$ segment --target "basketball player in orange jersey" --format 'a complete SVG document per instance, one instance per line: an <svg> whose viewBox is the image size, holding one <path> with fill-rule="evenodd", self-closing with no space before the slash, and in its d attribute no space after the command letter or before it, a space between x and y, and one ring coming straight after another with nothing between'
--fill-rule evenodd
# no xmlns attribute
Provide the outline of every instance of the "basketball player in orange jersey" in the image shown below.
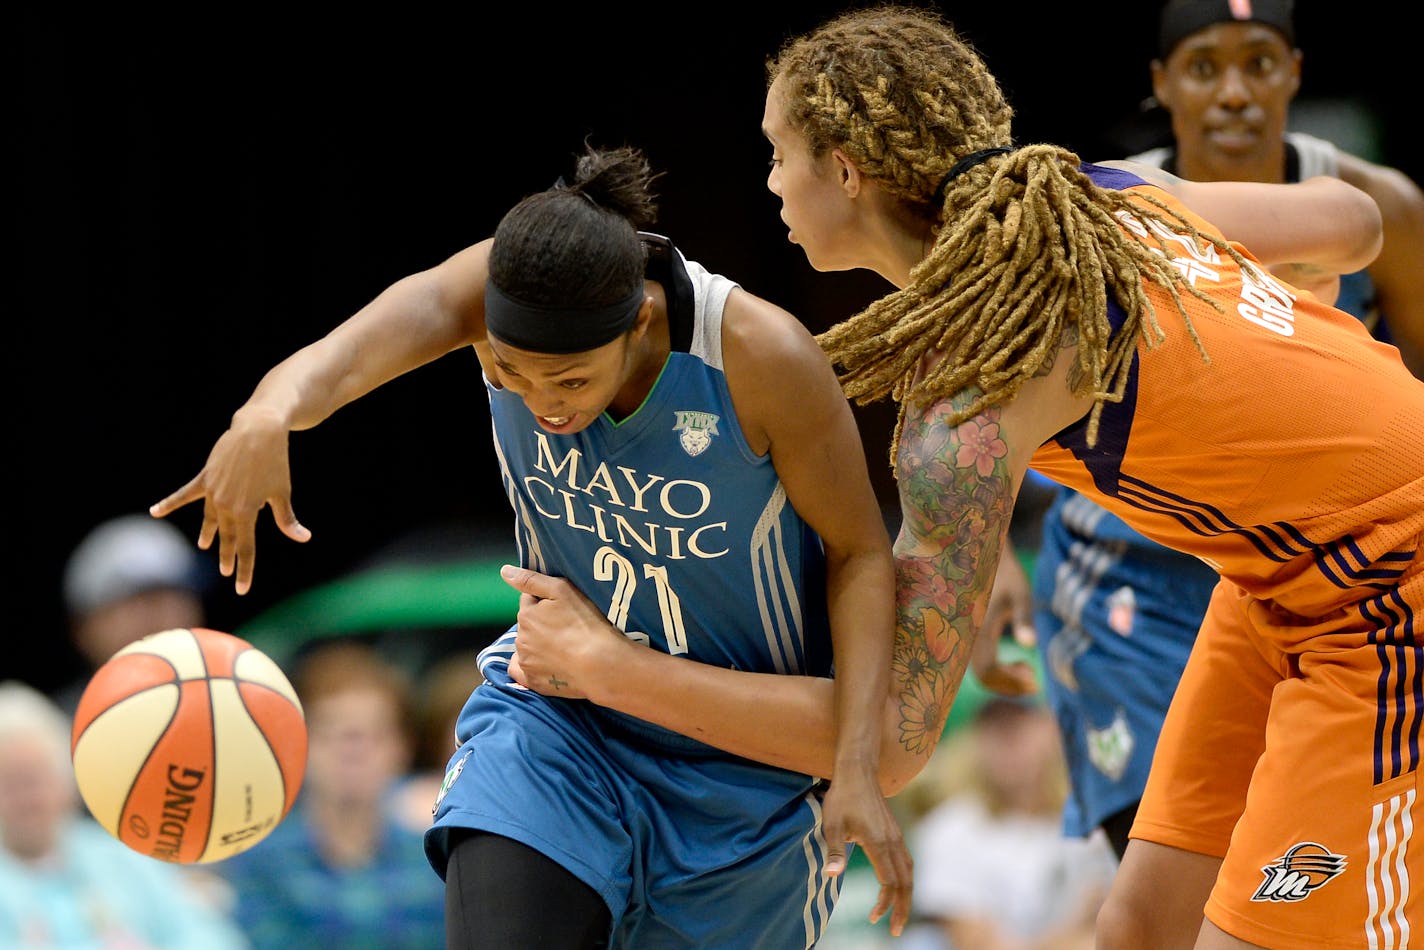
<svg viewBox="0 0 1424 950"><path fill-rule="evenodd" d="M1042 519L1043 531L1035 557L1033 632L1042 662L1044 690L1058 717L1070 771L1070 792L1064 814L1064 833L1080 837L1101 826L1121 856L1150 767L1159 731L1217 580L1216 572L1193 556L1152 543L1102 507L1071 490L1060 487ZM1162 129L1155 147L1127 156L1195 181L1294 182L1318 175L1335 175L1368 193L1380 208L1384 248L1366 269L1342 275L1333 305L1358 317L1377 338L1395 344L1414 375L1424 377L1424 192L1399 170L1352 155L1326 140L1288 128L1292 103L1300 87L1304 53L1295 45L1294 0L1169 0L1159 9L1157 57L1151 63L1151 86L1158 108L1143 113ZM999 580L993 600L1029 594Z"/></svg>
<svg viewBox="0 0 1424 950"><path fill-rule="evenodd" d="M1424 659L1415 638L1424 597L1424 384L1409 373L1395 348L1371 338L1357 319L1271 273L1273 233L1379 212L1372 202L1315 210L1253 204L1255 197L1292 186L1240 183L1240 201L1214 209L1191 198L1194 182L1159 184L1125 168L1089 165L1061 146L1013 143L1011 107L975 50L932 11L891 7L851 11L786 44L771 61L763 127L774 151L769 181L790 234L816 270L871 269L899 288L819 337L855 401L892 397L901 409L891 448L904 516L896 546L899 622L897 661L906 721L929 721L952 702L980 625L1017 490L1029 467L1096 500L1148 537L1201 558L1222 575L1168 717L1121 869L1098 923L1100 948L1398 946L1424 919L1413 884L1424 872L1412 834L1424 703ZM1325 178L1305 189L1331 201L1341 185ZM1379 231L1351 268L1366 265L1379 250Z"/></svg>

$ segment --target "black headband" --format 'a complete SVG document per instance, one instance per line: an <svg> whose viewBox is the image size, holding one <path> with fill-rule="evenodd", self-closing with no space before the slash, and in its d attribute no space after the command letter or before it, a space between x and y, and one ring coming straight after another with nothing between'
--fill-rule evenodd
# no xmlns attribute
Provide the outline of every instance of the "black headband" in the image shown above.
<svg viewBox="0 0 1424 950"><path fill-rule="evenodd" d="M1159 20L1159 58L1165 60L1183 39L1216 23L1243 22L1255 22L1272 27L1282 34L1290 46L1295 46L1295 33L1293 23L1293 0L1171 0L1162 9Z"/></svg>
<svg viewBox="0 0 1424 950"><path fill-rule="evenodd" d="M974 151L964 156L955 163L938 185L932 199L932 205L941 205L948 185L955 179L970 169L996 155L1009 153L1014 149L1010 147L994 147Z"/></svg>
<svg viewBox="0 0 1424 950"><path fill-rule="evenodd" d="M514 347L532 352L551 354L581 353L598 348L616 339L633 325L646 295L645 287L641 283L625 298L612 304L590 307L531 304L508 296L487 279L485 289L485 322L487 332Z"/></svg>

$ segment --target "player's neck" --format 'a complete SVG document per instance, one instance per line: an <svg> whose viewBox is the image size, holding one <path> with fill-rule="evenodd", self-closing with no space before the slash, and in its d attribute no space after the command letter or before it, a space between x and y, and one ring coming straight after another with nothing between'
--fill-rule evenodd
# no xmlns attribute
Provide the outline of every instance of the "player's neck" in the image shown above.
<svg viewBox="0 0 1424 950"><path fill-rule="evenodd" d="M667 294L660 283L650 280L646 284L648 294L654 297L654 315L643 338L633 345L637 348L634 368L607 410L612 419L621 420L635 412L651 392L667 361L671 349Z"/></svg>

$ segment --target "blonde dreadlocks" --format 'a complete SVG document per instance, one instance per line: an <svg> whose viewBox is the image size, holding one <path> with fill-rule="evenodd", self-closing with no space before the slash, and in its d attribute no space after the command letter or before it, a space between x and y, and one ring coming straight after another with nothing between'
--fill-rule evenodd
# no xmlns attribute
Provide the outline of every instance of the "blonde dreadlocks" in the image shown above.
<svg viewBox="0 0 1424 950"><path fill-rule="evenodd" d="M1122 228L1116 216L1122 213L1209 241L1244 265L1244 259L1225 242L1199 234L1191 224L1154 199L1098 188L1079 168L1080 158L1068 149L1043 143L976 158L983 160L949 180L955 162L980 150L1009 146L1012 109L974 48L932 11L890 5L843 14L809 34L789 41L767 65L769 81L783 80L786 114L817 156L837 147L868 177L936 231L933 246L911 273L910 284L818 336L819 343L839 368L846 395L862 405L889 395L898 403L939 399L972 389L978 393L949 420L956 425L994 404L1011 402L1026 381L1048 369L1060 345L1076 336L1078 367L1074 392L1095 399L1086 436L1094 445L1103 403L1122 399L1138 339L1153 347L1165 337L1144 288L1151 282L1168 289L1199 351L1202 347L1178 293L1182 288L1217 307L1179 274L1154 228L1141 228L1144 238ZM915 379L920 358L931 349L944 354L923 378ZM1108 300L1121 305L1127 319L1115 335L1109 321ZM890 451L893 459L901 430L898 422Z"/></svg>

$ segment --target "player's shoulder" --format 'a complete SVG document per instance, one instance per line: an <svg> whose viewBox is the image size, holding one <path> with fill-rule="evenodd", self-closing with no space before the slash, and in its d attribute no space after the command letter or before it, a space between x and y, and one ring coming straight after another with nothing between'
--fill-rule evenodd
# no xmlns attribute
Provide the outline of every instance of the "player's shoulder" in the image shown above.
<svg viewBox="0 0 1424 950"><path fill-rule="evenodd" d="M824 359L824 355L808 329L793 313L768 300L739 286L732 289L727 298L723 313L723 352L740 360L773 366L784 360L810 357Z"/></svg>
<svg viewBox="0 0 1424 950"><path fill-rule="evenodd" d="M825 407L844 403L844 397L829 360L807 327L787 310L740 287L732 291L725 305L721 338L723 367L742 428L753 450L764 451L768 432L793 418L812 418L812 406Z"/></svg>
<svg viewBox="0 0 1424 950"><path fill-rule="evenodd" d="M1090 178L1101 187L1120 190L1149 184L1174 194L1183 180L1157 165L1136 157L1125 159L1107 159L1085 164L1083 168Z"/></svg>
<svg viewBox="0 0 1424 950"><path fill-rule="evenodd" d="M1409 209L1417 213L1424 208L1424 192L1416 182L1399 169L1342 150L1339 155L1339 178L1370 195L1380 206L1381 212L1388 216L1393 212Z"/></svg>

